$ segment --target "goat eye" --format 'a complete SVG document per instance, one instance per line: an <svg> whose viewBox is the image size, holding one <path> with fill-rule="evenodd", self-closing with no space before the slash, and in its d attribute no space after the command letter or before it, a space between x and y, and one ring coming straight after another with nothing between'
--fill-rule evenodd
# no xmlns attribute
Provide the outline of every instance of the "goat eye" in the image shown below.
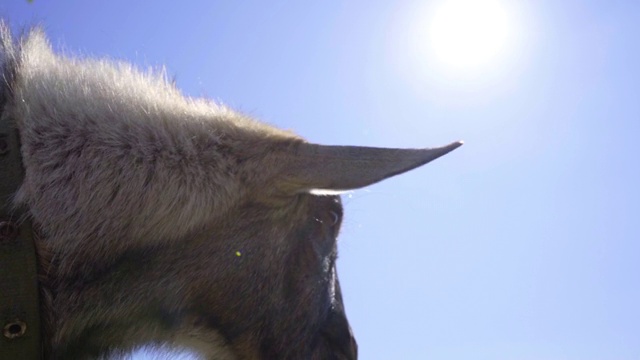
<svg viewBox="0 0 640 360"><path fill-rule="evenodd" d="M329 212L331 216L331 224L332 226L337 224L339 222L340 218L339 214L333 211L329 211Z"/></svg>

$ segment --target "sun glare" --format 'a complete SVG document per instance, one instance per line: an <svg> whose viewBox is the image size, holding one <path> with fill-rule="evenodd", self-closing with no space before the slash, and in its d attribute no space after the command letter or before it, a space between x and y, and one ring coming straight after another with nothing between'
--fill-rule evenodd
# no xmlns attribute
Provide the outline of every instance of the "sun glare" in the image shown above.
<svg viewBox="0 0 640 360"><path fill-rule="evenodd" d="M446 0L435 10L428 30L429 34L430 45L435 55L439 61L448 66L458 69L471 69L491 64L506 48L509 31L509 21L507 13L498 0Z"/></svg>

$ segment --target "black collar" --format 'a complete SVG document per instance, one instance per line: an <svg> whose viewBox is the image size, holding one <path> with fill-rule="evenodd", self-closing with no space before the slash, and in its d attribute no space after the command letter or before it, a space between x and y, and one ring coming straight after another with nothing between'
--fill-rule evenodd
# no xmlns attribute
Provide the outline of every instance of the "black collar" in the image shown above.
<svg viewBox="0 0 640 360"><path fill-rule="evenodd" d="M33 360L42 358L42 350L37 261L31 223L27 211L14 206L12 200L24 179L24 171L20 152L19 135L15 120L11 118L6 108L12 95L10 89L15 69L11 60L5 59L5 63L0 65L0 325L2 332L0 339L0 353L3 359L22 359ZM0 62L4 59L0 53Z"/></svg>

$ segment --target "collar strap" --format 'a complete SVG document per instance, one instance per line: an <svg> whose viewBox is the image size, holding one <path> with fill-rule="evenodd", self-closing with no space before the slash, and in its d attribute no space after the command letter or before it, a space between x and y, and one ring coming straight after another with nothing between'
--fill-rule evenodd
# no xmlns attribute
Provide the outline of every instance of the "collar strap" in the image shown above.
<svg viewBox="0 0 640 360"><path fill-rule="evenodd" d="M8 79L0 79L2 83L0 91L0 253L0 326L2 333L0 337L0 358L33 360L42 358L42 354L37 259L31 223L27 211L14 206L12 201L23 180L24 172L21 161L18 130L14 122L4 110L9 96Z"/></svg>

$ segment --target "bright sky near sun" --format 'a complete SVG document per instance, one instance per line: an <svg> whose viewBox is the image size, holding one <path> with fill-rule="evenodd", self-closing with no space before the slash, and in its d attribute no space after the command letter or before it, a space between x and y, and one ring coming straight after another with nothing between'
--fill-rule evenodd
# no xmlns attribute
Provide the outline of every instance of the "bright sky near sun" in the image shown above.
<svg viewBox="0 0 640 360"><path fill-rule="evenodd" d="M425 34L425 43L432 47L435 54L444 65L456 68L471 68L489 64L503 52L508 52L507 43L509 32L513 30L509 25L509 14L499 1L485 0L453 0L445 1L437 7L431 19L424 19L427 26Z"/></svg>
<svg viewBox="0 0 640 360"><path fill-rule="evenodd" d="M640 2L628 0L561 1L551 0L374 0L306 2L157 1L151 2L26 1L0 2L0 13L16 30L35 23L43 24L55 48L68 53L124 59L143 67L165 65L187 95L216 98L253 116L321 143L397 147L429 147L463 139L466 145L432 164L343 197L346 215L339 244L339 272L347 313L358 342L360 359L571 359L640 359L640 226L640 169L638 164L640 125ZM150 354L137 352L135 359L147 359Z"/></svg>

